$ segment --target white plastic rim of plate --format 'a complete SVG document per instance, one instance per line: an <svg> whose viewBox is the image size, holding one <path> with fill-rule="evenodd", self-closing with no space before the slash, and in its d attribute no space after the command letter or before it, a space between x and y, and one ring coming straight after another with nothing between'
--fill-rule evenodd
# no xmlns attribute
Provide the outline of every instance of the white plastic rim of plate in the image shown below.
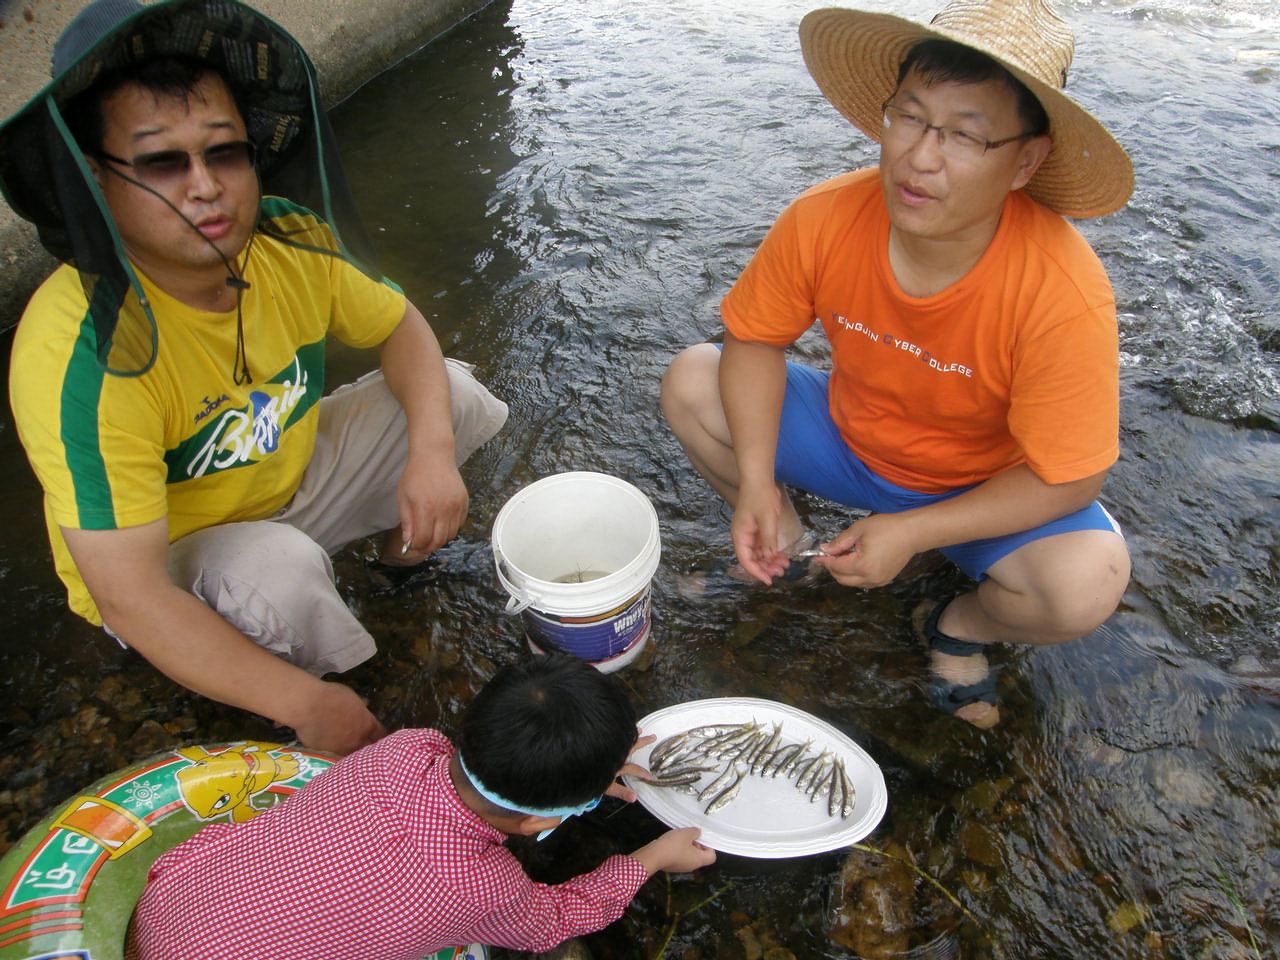
<svg viewBox="0 0 1280 960"><path fill-rule="evenodd" d="M811 802L791 778L747 775L735 799L710 815L703 812L707 802L679 789L653 787L637 777L623 777L636 792L640 803L662 822L673 828L693 826L701 828L700 842L720 852L750 857L777 859L822 853L857 843L873 831L887 810L887 790L881 769L865 750L835 727L806 712L779 702L753 698L715 698L687 702L658 710L639 721L642 734L658 738L630 758L647 770L649 750L668 736L706 724L757 721L769 734L773 723L781 724L781 743L812 741L810 750L829 750L844 761L847 775L855 790L855 804L849 816L829 815L825 796ZM722 763L716 772L704 774L697 786L706 786L723 767Z"/></svg>

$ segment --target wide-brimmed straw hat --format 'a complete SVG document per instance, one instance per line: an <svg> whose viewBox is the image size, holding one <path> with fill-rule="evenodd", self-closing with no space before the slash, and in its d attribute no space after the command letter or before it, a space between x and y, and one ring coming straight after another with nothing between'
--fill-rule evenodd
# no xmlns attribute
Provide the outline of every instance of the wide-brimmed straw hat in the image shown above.
<svg viewBox="0 0 1280 960"><path fill-rule="evenodd" d="M1004 67L1036 96L1049 117L1052 149L1024 190L1033 198L1066 217L1097 217L1117 210L1126 203L1133 189L1132 165L1125 151L1099 122L1063 92L1074 50L1074 36L1069 26L1042 0L952 0L927 26L891 15L839 8L818 9L805 16L799 28L805 63L824 95L851 122L878 143L883 127L882 106L896 89L900 65L910 49L921 40L937 38L954 41L986 54Z"/></svg>
<svg viewBox="0 0 1280 960"><path fill-rule="evenodd" d="M42 243L56 258L77 267L90 302L100 363L107 372L134 375L145 372L155 360L156 325L103 198L63 115L69 103L108 73L164 57L192 58L207 63L224 77L242 113L248 138L256 144L257 168L266 189L315 210L328 222L342 255L374 277L373 250L347 185L312 64L300 44L285 30L254 9L234 0L162 0L144 6L135 0L93 0L63 31L52 50L52 81L0 127L0 189L16 214L35 223ZM135 291L147 322L137 329L118 329L117 315L131 288Z"/></svg>

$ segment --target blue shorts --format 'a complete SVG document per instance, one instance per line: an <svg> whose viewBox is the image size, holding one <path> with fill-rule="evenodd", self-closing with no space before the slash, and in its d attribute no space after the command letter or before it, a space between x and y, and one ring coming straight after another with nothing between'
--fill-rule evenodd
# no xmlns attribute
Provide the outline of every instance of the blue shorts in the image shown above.
<svg viewBox="0 0 1280 960"><path fill-rule="evenodd" d="M896 486L873 473L850 449L830 416L828 400L829 374L788 361L786 393L781 418L775 466L775 479L838 503L879 513L895 513L946 500L973 488L963 487L940 494L923 493ZM982 580L991 565L1025 544L1051 535L1082 530L1108 530L1122 535L1119 525L1097 501L1085 508L1038 527L1013 534L939 548L943 554L974 580Z"/></svg>

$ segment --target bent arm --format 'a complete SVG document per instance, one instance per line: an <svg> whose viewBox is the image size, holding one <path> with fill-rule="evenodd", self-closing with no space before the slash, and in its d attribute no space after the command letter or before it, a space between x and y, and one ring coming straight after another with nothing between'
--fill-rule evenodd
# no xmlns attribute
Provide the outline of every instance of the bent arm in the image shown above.
<svg viewBox="0 0 1280 960"><path fill-rule="evenodd" d="M174 584L168 576L168 533L165 519L145 525L113 530L84 530L60 528L67 547L107 627L172 680L206 697L259 714L296 730L299 740L309 747L344 754L375 740L385 732L354 691L342 685L324 682L256 645L195 596Z"/></svg>
<svg viewBox="0 0 1280 960"><path fill-rule="evenodd" d="M786 385L785 349L773 345L739 340L726 330L719 368L719 388L740 479L731 531L739 562L749 573L766 583L786 570L787 558L777 547L777 531L781 500L774 476L778 432Z"/></svg>
<svg viewBox="0 0 1280 960"><path fill-rule="evenodd" d="M401 478L398 494L402 538L413 545L410 556L421 558L454 537L467 516L468 494L456 465L449 378L437 338L418 309L406 300L404 317L379 348L380 365L390 391L405 411L408 433L408 459Z"/></svg>
<svg viewBox="0 0 1280 960"><path fill-rule="evenodd" d="M838 555L820 560L842 584L854 586L879 586L892 580L913 555L931 549L1028 530L1086 507L1099 495L1107 470L1068 483L1052 484L1044 482L1025 463L1003 471L956 497L897 514L874 514L854 523L825 546L829 553Z"/></svg>
<svg viewBox="0 0 1280 960"><path fill-rule="evenodd" d="M509 851L498 849L477 864L473 876L485 877L485 896L492 897L492 908L468 934L481 942L518 950L545 953L566 939L599 930L618 919L650 874L645 865L633 858L615 854L591 871L556 885L538 883L529 878Z"/></svg>
<svg viewBox="0 0 1280 960"><path fill-rule="evenodd" d="M1092 502L1100 493L1107 470L1073 482L1053 484L1043 481L1024 463L998 474L957 497L902 515L910 525L910 536L924 549L1004 535L1036 527L1083 508Z"/></svg>

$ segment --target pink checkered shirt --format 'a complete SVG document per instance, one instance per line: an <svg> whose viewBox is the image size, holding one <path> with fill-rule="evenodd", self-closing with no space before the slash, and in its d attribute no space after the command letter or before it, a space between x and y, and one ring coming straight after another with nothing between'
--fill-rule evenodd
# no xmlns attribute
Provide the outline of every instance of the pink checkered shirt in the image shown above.
<svg viewBox="0 0 1280 960"><path fill-rule="evenodd" d="M135 914L138 943L143 960L201 960L288 957L292 960L354 960L358 958L417 960L444 947L475 942L541 953L567 938L600 929L619 918L648 875L634 858L615 854L594 870L555 887L532 882L503 843L504 835L464 806L447 774L452 744L435 730L402 730L347 757L291 797L242 824L214 823L157 859Z"/></svg>

